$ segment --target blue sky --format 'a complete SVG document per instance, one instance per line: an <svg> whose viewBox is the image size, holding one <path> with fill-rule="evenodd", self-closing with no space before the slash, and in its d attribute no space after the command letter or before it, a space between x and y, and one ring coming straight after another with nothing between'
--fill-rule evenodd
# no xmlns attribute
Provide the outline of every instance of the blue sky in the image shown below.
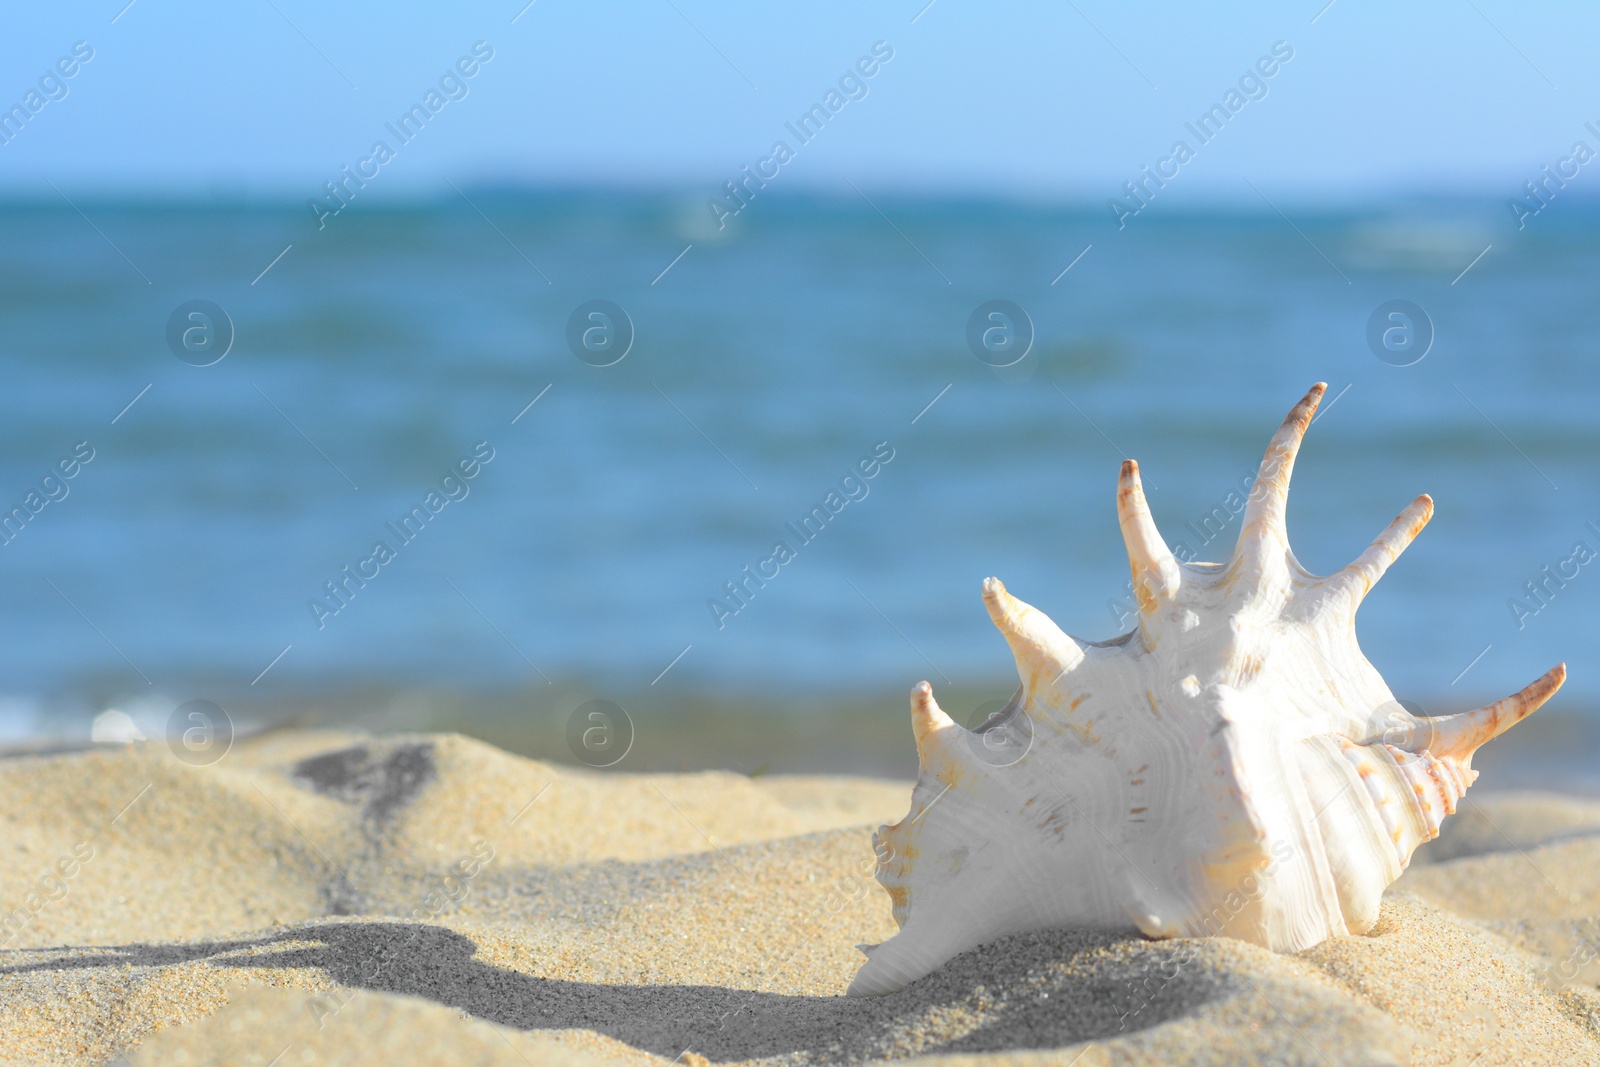
<svg viewBox="0 0 1600 1067"><path fill-rule="evenodd" d="M1285 197L1380 197L1390 192L1459 191L1507 197L1564 154L1600 114L1599 9L1572 3L1523 8L1504 0L1476 0L1396 7L1356 1L1198 6L1106 3L978 5L967 0L751 5L692 0L579 3L555 0L327 6L303 0L243 0L225 5L159 0L100 0L12 8L0 44L0 107L19 102L81 40L95 54L0 152L0 190L48 194L46 179L68 189L309 196L359 158L480 39L495 55L381 172L385 196L441 189L444 179L704 188L709 193L758 159L879 40L895 54L782 172L789 188L845 189L845 179L867 188L1102 200L1159 158L1279 40L1294 54L1181 174L1170 200L1252 197L1248 184Z"/></svg>

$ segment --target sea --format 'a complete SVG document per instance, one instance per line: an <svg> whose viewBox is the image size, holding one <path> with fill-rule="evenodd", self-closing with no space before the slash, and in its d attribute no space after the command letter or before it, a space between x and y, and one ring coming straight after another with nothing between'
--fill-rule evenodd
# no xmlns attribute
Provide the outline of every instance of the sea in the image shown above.
<svg viewBox="0 0 1600 1067"><path fill-rule="evenodd" d="M285 719L331 726L355 706L371 728L457 728L495 738L472 708L555 730L595 699L647 719L717 706L716 723L651 764L644 727L634 763L684 766L733 760L709 735L781 719L795 732L826 719L838 765L850 764L852 722L909 750L904 691L925 677L972 716L1016 685L1009 655L979 599L989 574L1079 637L1102 641L1130 629L1129 574L1113 505L1120 462L1138 459L1153 513L1169 541L1203 560L1226 560L1238 532L1237 508L1272 431L1314 381L1329 387L1294 474L1288 522L1295 555L1318 574L1345 565L1419 492L1434 496L1437 517L1362 605L1357 636L1406 705L1436 715L1514 692L1559 660L1572 672L1550 718L1581 725L1600 713L1600 205L1573 200L1519 221L1500 198L1403 196L1338 207L1256 201L1114 219L1104 205L859 192L765 196L719 224L701 194L469 185L323 216L294 199L121 199L84 194L0 201L0 741L24 746L84 739L108 709L155 737L185 701L208 699L258 727Z"/></svg>

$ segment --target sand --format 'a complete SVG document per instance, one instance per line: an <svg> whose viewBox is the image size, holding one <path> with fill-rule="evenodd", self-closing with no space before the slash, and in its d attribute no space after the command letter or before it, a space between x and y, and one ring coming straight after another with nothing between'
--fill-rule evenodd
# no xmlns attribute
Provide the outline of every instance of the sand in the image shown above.
<svg viewBox="0 0 1600 1067"><path fill-rule="evenodd" d="M620 774L530 762L461 736L287 733L239 745L213 767L188 767L156 744L0 762L0 1064L447 1064L846 1063L873 1061L1034 1064L1600 1064L1600 804L1552 795L1475 793L1387 896L1378 929L1285 956L1227 939L1151 942L1132 936L1060 930L996 941L889 998L842 997L862 957L853 946L894 932L887 898L871 879L870 827L905 814L909 784L852 778Z"/></svg>

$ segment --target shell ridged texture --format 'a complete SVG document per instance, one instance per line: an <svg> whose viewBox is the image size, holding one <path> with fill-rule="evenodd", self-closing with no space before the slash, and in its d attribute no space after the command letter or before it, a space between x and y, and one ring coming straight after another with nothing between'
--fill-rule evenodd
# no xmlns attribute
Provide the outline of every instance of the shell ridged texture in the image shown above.
<svg viewBox="0 0 1600 1067"><path fill-rule="evenodd" d="M883 994L922 977L963 951L1012 933L1052 927L1135 929L1150 937L1227 935L1284 952L1308 948L1331 936L1365 932L1377 918L1380 897L1475 780L1473 751L1539 707L1565 680L1563 664L1504 701L1457 715L1420 718L1403 709L1355 642L1357 605L1431 517L1432 501L1424 495L1408 506L1356 560L1332 576L1316 577L1300 565L1289 548L1283 517L1294 459L1325 387L1319 384L1295 407L1271 441L1244 509L1239 542L1226 564L1180 563L1155 528L1132 460L1122 466L1116 502L1140 613L1137 628L1111 642L1076 640L990 577L982 588L985 604L1016 658L1021 684L1009 705L972 731L941 711L925 681L911 691L919 774L906 819L875 834L879 876L901 932L874 947L850 987L851 994Z"/></svg>

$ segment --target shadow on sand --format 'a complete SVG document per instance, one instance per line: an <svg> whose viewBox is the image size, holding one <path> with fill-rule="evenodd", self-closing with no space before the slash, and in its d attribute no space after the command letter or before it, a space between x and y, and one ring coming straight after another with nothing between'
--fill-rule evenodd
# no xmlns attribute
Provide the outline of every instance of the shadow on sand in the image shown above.
<svg viewBox="0 0 1600 1067"><path fill-rule="evenodd" d="M965 954L939 972L887 997L792 996L712 986L599 984L540 978L491 966L478 960L474 941L448 929L425 924L357 921L307 925L259 938L177 944L132 944L103 948L61 950L49 960L0 966L0 975L113 967L173 967L204 961L217 967L316 968L343 987L421 997L497 1024L524 1030L589 1029L671 1060L689 1049L715 1062L798 1055L812 1062L845 1062L920 1054L1051 1048L1115 1037L1153 1026L1225 994L1213 978L1194 981L1197 962L1175 967L1173 960L1144 951L1131 958L1091 951L1124 940L1121 936L1080 931L1055 931L1011 937ZM974 1008L980 996L985 1002L981 1024L957 1028L931 1045L909 1048L902 1037L944 1009Z"/></svg>

